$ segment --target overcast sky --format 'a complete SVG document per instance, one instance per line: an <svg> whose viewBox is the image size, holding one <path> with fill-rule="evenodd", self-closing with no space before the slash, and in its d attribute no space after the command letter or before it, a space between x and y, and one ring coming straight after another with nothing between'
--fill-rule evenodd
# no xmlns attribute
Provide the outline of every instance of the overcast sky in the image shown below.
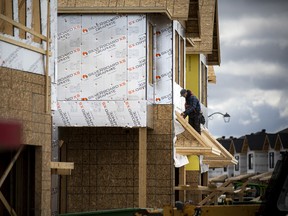
<svg viewBox="0 0 288 216"><path fill-rule="evenodd" d="M240 0L234 1L228 0L218 0L219 20L221 61L220 67L214 67L217 79L217 84L208 84L208 114L218 111L224 113L229 113L231 118L229 123L224 123L222 115L215 115L208 122L209 131L216 137L223 136L227 137L232 136L237 137L259 131L265 128L267 133L275 133L288 127L288 0Z"/></svg>

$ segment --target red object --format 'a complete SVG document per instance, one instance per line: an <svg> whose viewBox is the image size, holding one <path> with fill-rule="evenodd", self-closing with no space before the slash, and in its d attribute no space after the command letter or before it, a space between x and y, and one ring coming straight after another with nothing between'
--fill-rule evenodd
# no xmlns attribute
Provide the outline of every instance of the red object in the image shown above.
<svg viewBox="0 0 288 216"><path fill-rule="evenodd" d="M0 149L14 149L19 147L22 143L22 124L16 121L14 121L0 120Z"/></svg>

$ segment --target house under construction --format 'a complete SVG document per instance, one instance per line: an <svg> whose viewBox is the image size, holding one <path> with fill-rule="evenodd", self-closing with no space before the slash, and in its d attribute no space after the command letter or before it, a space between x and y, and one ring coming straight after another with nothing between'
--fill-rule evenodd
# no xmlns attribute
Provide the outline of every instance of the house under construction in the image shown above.
<svg viewBox="0 0 288 216"><path fill-rule="evenodd" d="M178 94L182 88L192 89L201 102L203 113L207 117L207 82L217 82L212 66L220 64L217 0L177 0L165 1L151 0L115 1L63 0L0 0L0 67L1 127L13 131L14 135L0 136L0 215L56 215L60 213L79 212L121 208L160 208L166 205L174 206L176 200L201 199L188 191L174 189L178 184L207 185L208 171L200 173L202 165L207 164L211 167L221 167L238 162L209 132L205 125L200 136L179 114L184 109L184 99ZM182 163L182 159L189 162Z"/></svg>

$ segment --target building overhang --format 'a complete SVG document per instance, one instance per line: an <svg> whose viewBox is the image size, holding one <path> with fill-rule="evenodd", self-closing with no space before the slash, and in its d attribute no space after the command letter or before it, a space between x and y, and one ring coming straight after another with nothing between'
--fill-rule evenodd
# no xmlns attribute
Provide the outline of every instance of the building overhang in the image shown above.
<svg viewBox="0 0 288 216"><path fill-rule="evenodd" d="M234 156L230 154L230 152L225 149L213 136L207 129L203 129L201 132L201 135L207 140L208 140L214 144L221 152L221 153L220 157L204 157L203 162L213 168L220 167L222 167L230 165L235 165L239 162L234 158Z"/></svg>
<svg viewBox="0 0 288 216"><path fill-rule="evenodd" d="M190 39L192 41L196 39L197 38L199 39L201 34L200 21L200 15L199 4L199 0L190 0L189 5L188 19L186 22L186 37ZM194 41L193 44L194 46Z"/></svg>
<svg viewBox="0 0 288 216"><path fill-rule="evenodd" d="M211 135L207 129L203 129L201 132L201 136L177 111L176 114L176 119L181 125L184 129L184 132L177 135L177 139L175 144L176 152L177 154L186 155L204 155L203 163L207 164L211 167L223 167L229 165L233 165L237 163L237 161L218 141Z"/></svg>
<svg viewBox="0 0 288 216"><path fill-rule="evenodd" d="M210 65L209 67L208 65L208 83L211 83L216 84L216 77L214 69L214 67Z"/></svg>
<svg viewBox="0 0 288 216"><path fill-rule="evenodd" d="M80 14L121 14L119 13L125 14L129 14L134 13L132 14L151 13L163 13L167 15L171 20L187 20L188 18L189 4L189 0L185 0L179 1L175 0L169 1L161 1L161 2L154 0L145 0L123 1L118 0L114 1L101 1L99 0L82 2L84 1L69 0L71 1L58 1L58 13Z"/></svg>
<svg viewBox="0 0 288 216"><path fill-rule="evenodd" d="M213 25L212 48L212 53L207 54L207 64L210 65L220 65L221 61L220 52L220 43L219 28L218 11L218 5L217 0L215 1L215 5L214 22Z"/></svg>
<svg viewBox="0 0 288 216"><path fill-rule="evenodd" d="M184 132L177 135L177 138L175 146L176 150L176 153L183 155L199 155L216 156L220 156L221 152L221 151L212 144L205 141L201 135L179 114L181 113L176 112L176 119L181 125L184 129Z"/></svg>
<svg viewBox="0 0 288 216"><path fill-rule="evenodd" d="M193 42L191 46L186 47L186 54L203 54L207 55L207 65L220 65L221 61L220 56L219 28L218 13L218 5L217 0L207 2L199 7L197 12L196 0L191 0L190 3L189 8L188 21L186 21L186 36L189 40ZM189 24L189 20L194 22L193 29ZM195 4L192 8L191 3Z"/></svg>

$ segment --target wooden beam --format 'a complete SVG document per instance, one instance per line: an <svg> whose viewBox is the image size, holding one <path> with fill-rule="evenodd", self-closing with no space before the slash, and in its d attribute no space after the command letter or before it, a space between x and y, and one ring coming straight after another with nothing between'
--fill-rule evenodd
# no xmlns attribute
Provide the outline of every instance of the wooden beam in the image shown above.
<svg viewBox="0 0 288 216"><path fill-rule="evenodd" d="M72 171L71 173L71 170L65 169L52 169L51 172L52 174L61 175L71 175Z"/></svg>
<svg viewBox="0 0 288 216"><path fill-rule="evenodd" d="M74 163L72 162L57 162L51 161L50 164L50 166L52 174L63 175L71 175L71 170L75 169L74 168Z"/></svg>
<svg viewBox="0 0 288 216"><path fill-rule="evenodd" d="M255 176L250 177L251 180L258 180L262 178L267 176L271 176L273 172L271 171L269 172L267 172L259 174Z"/></svg>
<svg viewBox="0 0 288 216"><path fill-rule="evenodd" d="M51 161L50 164L50 168L53 169L63 169L70 170L74 169L74 163L72 162L57 162Z"/></svg>
<svg viewBox="0 0 288 216"><path fill-rule="evenodd" d="M170 16L172 15L168 12L166 7L58 7L58 13L66 13L71 14L71 13L75 14L79 13L84 14L90 13L88 14L93 14L102 13L100 14L107 13L117 13L115 14L124 13L135 13L139 14L144 13L168 13L166 14Z"/></svg>
<svg viewBox="0 0 288 216"><path fill-rule="evenodd" d="M50 85L49 78L49 57L50 35L50 0L47 0L47 26L46 24L47 29L47 33L46 39L47 37L46 46L46 52L45 70L45 112L48 113L49 109L49 83Z"/></svg>
<svg viewBox="0 0 288 216"><path fill-rule="evenodd" d="M248 174L243 174L236 176L228 178L227 180L234 181L238 181L242 180L247 179L257 174L253 173L246 173Z"/></svg>
<svg viewBox="0 0 288 216"><path fill-rule="evenodd" d="M8 202L5 198L1 191L0 192L0 199L7 210L11 216L17 216L17 215L14 209L10 206Z"/></svg>
<svg viewBox="0 0 288 216"><path fill-rule="evenodd" d="M26 27L26 0L18 0L18 15L19 23ZM23 39L27 38L26 37L26 33L24 29L23 31L22 28L18 27L19 29L19 37Z"/></svg>
<svg viewBox="0 0 288 216"><path fill-rule="evenodd" d="M195 187L196 186L184 185L180 185L182 186L178 186L174 187L174 190L183 190L196 191L194 192L198 191L203 192L205 191L210 192L216 192L214 191L223 192L234 192L234 188L232 187L214 187L216 188L204 186L199 185Z"/></svg>
<svg viewBox="0 0 288 216"><path fill-rule="evenodd" d="M0 14L0 19L1 19L13 25L14 26L18 27L21 30L23 30L30 33L31 34L45 41L47 41L47 37L46 37L43 35L31 29L20 23L16 22L12 19L8 17L3 15L4 14Z"/></svg>
<svg viewBox="0 0 288 216"><path fill-rule="evenodd" d="M37 52L41 54L46 54L46 51L44 49L32 46L16 40L11 38L10 38L0 35L0 41L2 41L18 46L32 51Z"/></svg>
<svg viewBox="0 0 288 216"><path fill-rule="evenodd" d="M147 128L139 128L139 199L139 204L138 204L140 208L145 208L147 205Z"/></svg>
<svg viewBox="0 0 288 216"><path fill-rule="evenodd" d="M217 149L210 147L196 147L193 146L189 147L174 147L176 148L176 152L177 154L186 155L210 155L214 156L216 155L220 155L220 151Z"/></svg>
<svg viewBox="0 0 288 216"><path fill-rule="evenodd" d="M13 1L1 1L1 4L3 4L1 9L2 9L1 11L1 15L4 14L9 18L12 19L13 17ZM3 25L4 29L3 28L3 33L10 35L14 36L13 35L13 25L12 25L8 22L9 23L5 22L0 23Z"/></svg>
<svg viewBox="0 0 288 216"><path fill-rule="evenodd" d="M24 147L24 145L21 145L17 152L12 159L6 170L4 172L0 179L0 189L5 180L12 168L18 158Z"/></svg>
<svg viewBox="0 0 288 216"><path fill-rule="evenodd" d="M220 155L221 151L220 150L215 148L212 143L205 142L205 141L201 135L183 118L179 112L176 112L176 115L177 119L182 126L198 141L200 145L204 147L209 148L217 155Z"/></svg>
<svg viewBox="0 0 288 216"><path fill-rule="evenodd" d="M183 166L179 168L179 185L186 185L186 171L185 166ZM179 200L181 200L185 202L186 200L186 192L185 190L181 190L180 192L179 190Z"/></svg>
<svg viewBox="0 0 288 216"><path fill-rule="evenodd" d="M273 174L266 176L259 179L261 181L267 181L271 179L272 175Z"/></svg>
<svg viewBox="0 0 288 216"><path fill-rule="evenodd" d="M198 205L205 205L208 201L213 199L213 198L220 192L215 190L207 196L200 202L199 201ZM230 182L232 181L227 180L229 181L224 182L221 186L221 188L229 187L227 186L232 183Z"/></svg>
<svg viewBox="0 0 288 216"><path fill-rule="evenodd" d="M60 186L59 203L59 213L63 213L67 212L67 204L66 206L67 200L67 179L66 175L61 175L60 178ZM63 145L64 141L63 140L59 140L60 156L60 160L63 161L67 161L67 145Z"/></svg>

